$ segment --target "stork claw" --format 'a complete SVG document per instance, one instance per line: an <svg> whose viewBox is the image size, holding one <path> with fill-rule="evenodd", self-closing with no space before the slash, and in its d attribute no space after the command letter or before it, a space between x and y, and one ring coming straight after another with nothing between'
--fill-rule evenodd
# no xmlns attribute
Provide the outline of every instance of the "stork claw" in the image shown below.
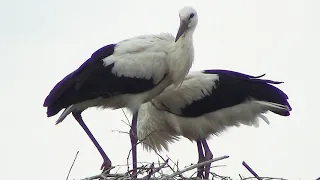
<svg viewBox="0 0 320 180"><path fill-rule="evenodd" d="M208 179L210 174L211 163L210 163L206 165L205 168L205 174L204 179ZM208 160L210 160L209 158ZM211 159L212 159L212 158L211 157Z"/></svg>
<svg viewBox="0 0 320 180"><path fill-rule="evenodd" d="M202 145L201 140L198 140L197 142L198 154L199 156L198 163L200 163L204 161L204 155ZM201 166L197 168L197 177L201 179L204 177L204 166Z"/></svg>
<svg viewBox="0 0 320 180"><path fill-rule="evenodd" d="M205 158L205 161L211 160L213 157L213 155L205 139L204 139L201 141L204 149L205 155L204 160ZM204 179L209 179L211 164L210 162L209 164L205 165L205 172Z"/></svg>
<svg viewBox="0 0 320 180"><path fill-rule="evenodd" d="M102 169L102 173L109 174L112 167L112 164L110 160L109 159L105 159L103 163L100 168L101 171Z"/></svg>
<svg viewBox="0 0 320 180"><path fill-rule="evenodd" d="M197 177L201 179L205 176L203 175L204 171L204 166L200 166L202 167L198 167L197 170Z"/></svg>

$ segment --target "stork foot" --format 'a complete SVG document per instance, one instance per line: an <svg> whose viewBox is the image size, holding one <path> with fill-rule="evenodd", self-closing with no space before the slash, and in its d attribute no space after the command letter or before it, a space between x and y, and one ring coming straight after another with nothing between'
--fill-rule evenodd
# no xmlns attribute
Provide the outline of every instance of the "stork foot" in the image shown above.
<svg viewBox="0 0 320 180"><path fill-rule="evenodd" d="M206 165L205 166L205 172L204 179L209 179L210 170L211 166L211 163L210 163ZM211 160L213 157L212 153L211 153L207 156L206 154L205 159L205 161Z"/></svg>
<svg viewBox="0 0 320 180"><path fill-rule="evenodd" d="M138 114L136 111L133 115L131 128L130 133L130 137L132 149L132 162L133 166L132 175L132 179L137 179L137 141L138 143L137 134L137 120Z"/></svg>
<svg viewBox="0 0 320 180"><path fill-rule="evenodd" d="M199 158L198 163L204 162L205 158L204 160L204 155L201 141L197 141L197 145ZM197 168L197 177L201 179L204 177L204 166L201 166Z"/></svg>
<svg viewBox="0 0 320 180"><path fill-rule="evenodd" d="M205 158L205 161L211 160L213 157L213 155L206 141L207 140L202 140L202 144L204 149L205 155L204 160ZM205 172L204 179L209 179L210 170L211 166L211 163L210 163L206 165L205 166Z"/></svg>
<svg viewBox="0 0 320 180"><path fill-rule="evenodd" d="M134 135L132 131L131 130L130 137L131 141L132 155L132 163L133 167L132 174L132 178L135 179L137 178L137 139L135 135Z"/></svg>
<svg viewBox="0 0 320 180"><path fill-rule="evenodd" d="M110 160L111 159L105 158L104 157L104 161L102 165L101 166L100 170L102 170L102 173L107 174L109 174L112 166L112 164Z"/></svg>
<svg viewBox="0 0 320 180"><path fill-rule="evenodd" d="M197 177L201 179L204 178L204 166L201 166L197 168ZM205 161L204 158L203 159L199 159L198 163L201 163Z"/></svg>

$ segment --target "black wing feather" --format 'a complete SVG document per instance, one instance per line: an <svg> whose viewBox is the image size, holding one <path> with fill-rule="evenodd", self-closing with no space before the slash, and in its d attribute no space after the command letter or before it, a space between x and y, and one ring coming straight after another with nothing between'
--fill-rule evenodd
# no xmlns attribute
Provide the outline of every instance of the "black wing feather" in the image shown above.
<svg viewBox="0 0 320 180"><path fill-rule="evenodd" d="M287 100L288 100L288 96L284 92L272 85L273 84L278 84L283 82L278 82L269 80L257 79L263 76L252 76L240 73L234 71L222 70L206 70L202 73L209 74L218 74L219 80L215 81L216 88L213 88L211 94L184 107L181 111L182 112L181 116L190 117L197 117L207 113L226 108L242 103L251 97L258 100L267 101L287 105L291 111L291 107ZM289 110L285 112L273 112L281 115L286 116L290 115Z"/></svg>
<svg viewBox="0 0 320 180"><path fill-rule="evenodd" d="M111 55L114 51L115 44L111 44L102 48L98 50L85 62L76 70L67 76L62 80L52 89L50 93L47 97L44 103L44 107L47 107L47 115L48 117L52 116L56 114L61 110L73 104L96 98L101 97L107 98L119 94L131 94L140 93L152 89L155 85L152 78L151 79L147 79L127 77L119 77L112 73L112 68L114 67L114 63L104 67L102 59Z"/></svg>

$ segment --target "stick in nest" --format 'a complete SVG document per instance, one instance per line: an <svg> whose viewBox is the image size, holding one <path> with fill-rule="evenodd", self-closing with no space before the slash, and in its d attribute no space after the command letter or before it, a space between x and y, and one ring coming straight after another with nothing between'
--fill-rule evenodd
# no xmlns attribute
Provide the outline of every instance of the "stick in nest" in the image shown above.
<svg viewBox="0 0 320 180"><path fill-rule="evenodd" d="M244 167L245 165L245 167L253 176L259 180L262 180L256 172L244 161L242 163Z"/></svg>
<svg viewBox="0 0 320 180"><path fill-rule="evenodd" d="M199 167L202 166L206 165L213 162L221 160L228 158L230 157L228 156L223 156L221 157L215 158L207 161L196 164L184 169L174 173L168 176L163 177L162 180L169 179L169 178L173 178L175 176L179 175L183 173Z"/></svg>
<svg viewBox="0 0 320 180"><path fill-rule="evenodd" d="M69 170L68 174L66 178L66 180L68 180L70 174L76 160L79 153L79 151L77 151L77 152L74 159L72 164Z"/></svg>

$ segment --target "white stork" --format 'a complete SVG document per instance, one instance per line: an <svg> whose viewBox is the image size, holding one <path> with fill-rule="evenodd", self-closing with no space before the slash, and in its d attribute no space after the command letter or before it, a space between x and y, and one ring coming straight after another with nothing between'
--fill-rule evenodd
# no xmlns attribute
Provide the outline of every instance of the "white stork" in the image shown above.
<svg viewBox="0 0 320 180"><path fill-rule="evenodd" d="M192 65L194 57L193 36L198 20L197 12L191 7L184 7L179 12L180 22L180 26L176 37L166 33L154 35L143 35L124 40L117 43L107 45L94 52L91 57L87 60L77 69L57 83L46 98L42 106L47 107L47 116L50 117L55 115L64 109L63 113L59 117L56 124L60 123L71 113L88 135L99 151L104 160L104 162L101 168L108 169L111 167L111 161L95 139L83 121L81 113L88 108L93 107L111 108L116 109L126 107L133 113L133 118L130 138L133 148L132 154L133 160L133 169L136 170L136 144L137 140L136 135L137 112L140 105L152 99L164 90L168 86L172 84L176 86L180 85L189 71Z"/></svg>
<svg viewBox="0 0 320 180"><path fill-rule="evenodd" d="M137 131L138 139L142 141L143 147L148 150L161 151L163 148L168 150L168 144L178 140L179 136L183 136L192 141L196 141L199 155L199 162L211 159L212 154L206 141L210 135L218 135L224 131L229 127L238 126L242 124L250 126L257 125L259 117L268 122L267 118L262 114L270 111L281 116L289 116L292 109L287 101L288 97L285 93L271 84L278 84L283 82L275 82L270 80L258 79L265 75L255 77L237 72L224 70L203 70L205 71L191 73L187 76L179 89L170 86L163 91L159 96L141 106L138 112L138 118ZM204 179L208 179L209 175L210 163L205 169ZM198 178L203 177L203 167L198 169Z"/></svg>

